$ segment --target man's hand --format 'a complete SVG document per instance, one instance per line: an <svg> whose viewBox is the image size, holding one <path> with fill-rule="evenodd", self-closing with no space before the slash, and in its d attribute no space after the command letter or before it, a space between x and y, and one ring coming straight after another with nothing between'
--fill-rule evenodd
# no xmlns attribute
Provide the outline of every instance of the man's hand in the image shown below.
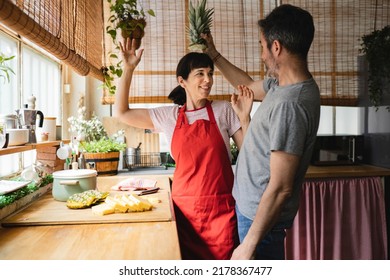
<svg viewBox="0 0 390 280"><path fill-rule="evenodd" d="M233 253L231 259L232 260L253 260L255 257L255 251L256 247L252 247L246 246L245 242L241 244L233 251Z"/></svg>
<svg viewBox="0 0 390 280"><path fill-rule="evenodd" d="M205 42L207 47L204 51L204 53L208 54L212 59L219 55L218 51L216 49L211 33L201 33L200 35L202 39L204 39Z"/></svg>

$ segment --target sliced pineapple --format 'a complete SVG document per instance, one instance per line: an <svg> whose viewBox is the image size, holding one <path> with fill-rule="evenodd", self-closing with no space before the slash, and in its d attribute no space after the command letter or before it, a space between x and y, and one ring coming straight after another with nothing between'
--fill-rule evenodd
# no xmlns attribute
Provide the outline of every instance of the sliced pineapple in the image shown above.
<svg viewBox="0 0 390 280"><path fill-rule="evenodd" d="M125 202L122 201L118 196L112 197L113 196L108 196L105 201L108 204L115 209L115 212L124 213L126 213L128 210L128 208Z"/></svg>
<svg viewBox="0 0 390 280"><path fill-rule="evenodd" d="M79 209L91 207L91 206L103 201L109 194L109 192L102 192L95 190L89 190L81 193L77 193L70 196L67 201L66 204L68 208L75 209Z"/></svg>
<svg viewBox="0 0 390 280"><path fill-rule="evenodd" d="M115 213L115 208L109 204L104 202L104 203L99 204L94 206L92 206L92 212L97 215L104 215L111 214Z"/></svg>
<svg viewBox="0 0 390 280"><path fill-rule="evenodd" d="M204 41L200 36L201 33L209 33L212 25L213 16L214 12L214 8L206 8L207 0L201 0L197 1L196 5L193 5L191 0L189 7L189 26L187 29L187 33L189 37L190 43L189 49L192 51L201 51L207 48Z"/></svg>
<svg viewBox="0 0 390 280"><path fill-rule="evenodd" d="M141 212L144 211L148 211L152 210L153 206L147 199L142 198L135 194L132 194L127 196L127 198L133 202L137 207L136 207L135 211Z"/></svg>
<svg viewBox="0 0 390 280"><path fill-rule="evenodd" d="M146 199L139 197L138 195L132 194L128 195L124 194L123 195L107 196L105 199L104 206L94 207L92 209L94 214L103 215L115 213L140 212L149 211L153 209L152 203Z"/></svg>

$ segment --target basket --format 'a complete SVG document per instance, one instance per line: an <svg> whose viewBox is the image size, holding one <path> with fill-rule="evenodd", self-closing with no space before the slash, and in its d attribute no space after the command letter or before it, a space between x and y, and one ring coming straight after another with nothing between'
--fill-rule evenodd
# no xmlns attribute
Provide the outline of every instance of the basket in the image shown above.
<svg viewBox="0 0 390 280"><path fill-rule="evenodd" d="M118 174L118 170L119 158L120 152L109 152L107 153L83 153L83 154L87 168L94 169L96 170L98 175L103 176L110 176Z"/></svg>

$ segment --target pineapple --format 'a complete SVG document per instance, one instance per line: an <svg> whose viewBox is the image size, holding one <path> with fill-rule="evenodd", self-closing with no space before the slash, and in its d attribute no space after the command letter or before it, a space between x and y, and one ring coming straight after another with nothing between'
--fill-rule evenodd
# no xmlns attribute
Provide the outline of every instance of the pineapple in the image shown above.
<svg viewBox="0 0 390 280"><path fill-rule="evenodd" d="M66 206L71 209L79 209L91 207L91 206L101 202L109 195L109 192L102 192L95 190L88 190L83 192L74 194L69 197L66 203Z"/></svg>
<svg viewBox="0 0 390 280"><path fill-rule="evenodd" d="M187 32L189 37L190 43L189 49L192 51L203 51L206 47L204 40L200 36L201 33L206 33L210 32L210 30L212 23L212 17L214 13L214 8L207 9L206 4L207 0L200 0L200 2L198 1L195 7L190 0L189 7L189 27L187 28Z"/></svg>

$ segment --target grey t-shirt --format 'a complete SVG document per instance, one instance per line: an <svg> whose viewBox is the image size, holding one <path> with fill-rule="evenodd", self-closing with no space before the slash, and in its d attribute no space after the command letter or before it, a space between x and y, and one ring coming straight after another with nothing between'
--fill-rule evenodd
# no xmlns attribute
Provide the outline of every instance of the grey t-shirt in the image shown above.
<svg viewBox="0 0 390 280"><path fill-rule="evenodd" d="M249 219L253 219L255 215L261 198L268 184L270 177L270 158L271 152L277 150L301 156L300 163L295 178L293 190L293 194L286 203L278 222L291 222L295 216L299 205L299 196L302 183L309 164L318 128L320 115L320 98L319 89L314 79L312 79L296 84L285 86L278 86L277 81L273 79L264 80L264 88L267 94L263 101L253 116L238 157L236 167L233 194L240 212Z"/></svg>

